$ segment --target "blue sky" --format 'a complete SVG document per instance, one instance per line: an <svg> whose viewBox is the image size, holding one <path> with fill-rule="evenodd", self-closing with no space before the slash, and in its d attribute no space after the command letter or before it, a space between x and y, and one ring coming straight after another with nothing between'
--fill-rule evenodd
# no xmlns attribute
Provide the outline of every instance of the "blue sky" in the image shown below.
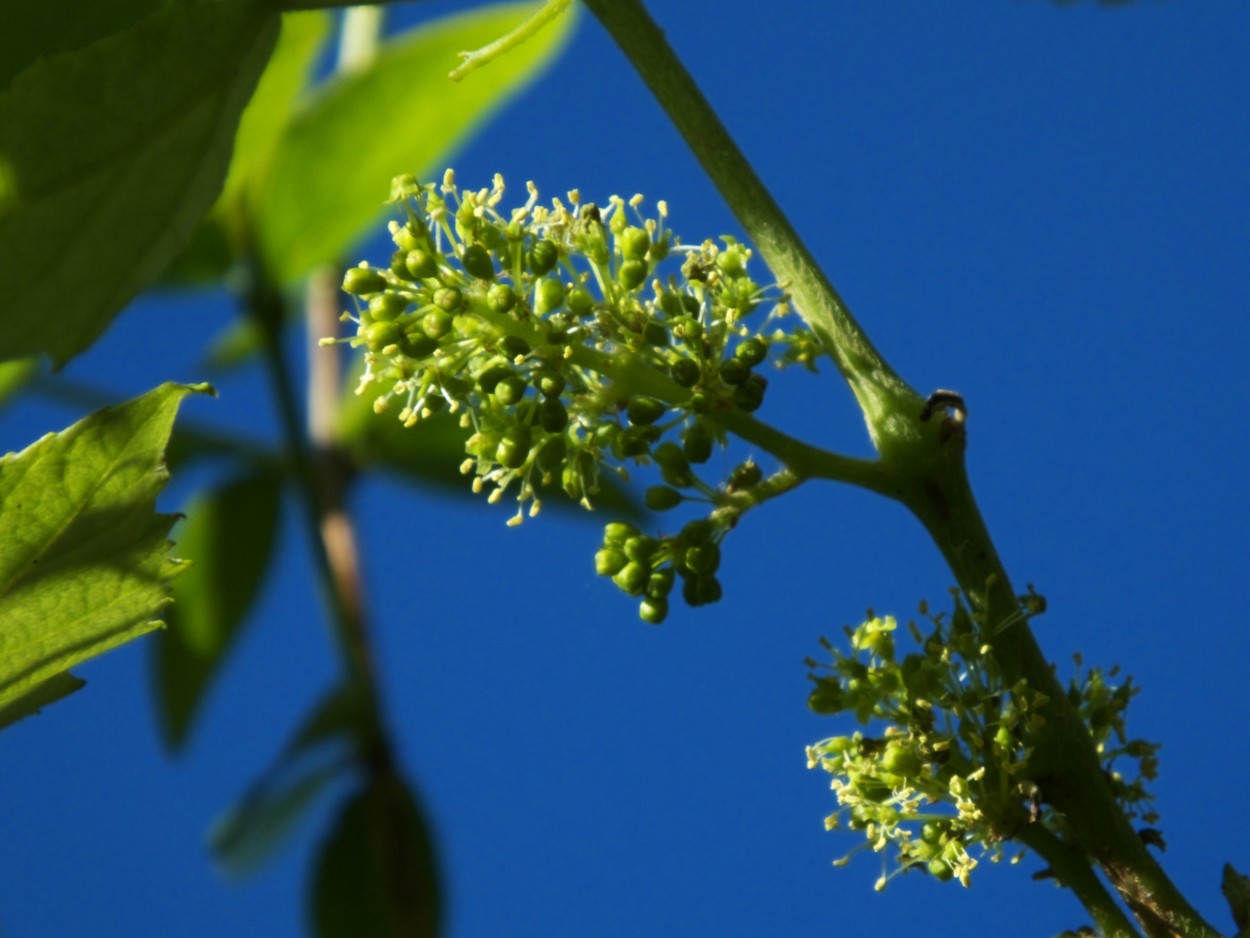
<svg viewBox="0 0 1250 938"><path fill-rule="evenodd" d="M751 5L734 2L654 5L674 45L884 355L916 388L956 387L969 402L969 471L998 548L1019 587L1031 581L1050 601L1038 638L1064 674L1074 650L1092 664L1120 663L1145 688L1130 711L1132 732L1164 743L1158 792L1170 874L1217 927L1232 929L1218 886L1224 861L1249 869L1242 801L1250 760L1242 729L1250 459L1246 438L1250 215L1250 7L1239 0L1145 0L1119 7L1020 0ZM1051 935L1086 921L1075 901L1019 868L982 866L969 889L906 875L874 894L879 862L863 854L845 870L830 867L855 841L821 827L833 801L824 776L804 769L803 746L846 726L807 713L804 658L868 607L911 617L920 599L941 602L952 579L917 523L895 505L857 491L813 484L750 515L725 544L725 601L646 627L620 593L592 575L597 526L554 512L510 530L507 509L373 480L355 498L387 704L443 849L452 935ZM297 513L286 511L282 561L184 756L168 759L155 734L143 641L82 667L85 691L1 735L0 931L8 938L54 935L302 935L304 875L332 805L323 806L272 866L242 883L223 880L203 849L206 827L266 764L335 672ZM688 241L741 232L638 80L589 15L564 57L450 161L470 186L501 171L517 191L530 178L550 197L575 187L594 200L637 192L669 201L671 224ZM144 297L66 373L129 397L165 380L202 380L199 351L231 318L224 294ZM867 454L864 425L836 374L776 378L761 416L827 447ZM221 399L188 402L188 417L277 433L261 375L235 374L218 380ZM82 412L32 401L0 414L0 449L17 449ZM173 480L162 505L173 511L203 477ZM428 2L399 14L404 23L464 6Z"/></svg>

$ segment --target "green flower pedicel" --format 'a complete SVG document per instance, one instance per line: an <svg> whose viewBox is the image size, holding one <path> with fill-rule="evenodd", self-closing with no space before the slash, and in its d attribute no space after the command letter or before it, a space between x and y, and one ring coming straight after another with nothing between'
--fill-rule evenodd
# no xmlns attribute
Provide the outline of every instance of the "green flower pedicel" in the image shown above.
<svg viewBox="0 0 1250 938"><path fill-rule="evenodd" d="M766 398L767 380L758 371L766 362L812 364L818 346L808 331L763 330L788 311L784 292L759 286L746 272L751 251L730 237L686 247L667 229L665 202L651 219L641 215L642 197L609 199L605 207L583 202L576 191L543 207L532 183L523 206L503 212L504 181L497 175L490 189L458 190L450 170L439 185L402 176L393 181L392 201L404 207L405 220L389 224L396 248L387 267L358 266L346 272L342 288L355 298L355 310L343 316L357 327L354 336L339 340L364 349L365 367L359 390L380 386L374 409L393 410L406 427L445 408L472 430L462 470L493 503L513 491L519 506L509 525L540 511L539 491L554 486L589 509L605 471L627 479L631 466L657 465L664 484L649 489L645 504L660 513L694 500L711 506L708 518L686 525L678 535L638 542L639 535L622 536L609 524L595 568L639 601L644 621L661 622L678 576L682 595L691 606L714 602L722 595L715 573L721 540L743 511L741 480L711 485L695 471L726 438L717 415L755 412Z"/></svg>

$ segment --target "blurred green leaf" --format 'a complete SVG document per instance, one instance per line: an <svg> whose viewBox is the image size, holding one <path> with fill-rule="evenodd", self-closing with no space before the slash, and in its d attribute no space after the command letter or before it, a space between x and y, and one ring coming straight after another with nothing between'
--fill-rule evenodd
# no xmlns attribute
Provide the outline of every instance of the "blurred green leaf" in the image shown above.
<svg viewBox="0 0 1250 938"><path fill-rule="evenodd" d="M48 354L58 366L90 344L136 293L154 279L185 244L196 222L217 196L226 173L237 123L276 39L279 19L268 4L245 0L182 0L166 5L124 29L76 49L33 60L0 95L0 293L6 301L0 313L0 359Z"/></svg>
<svg viewBox="0 0 1250 938"><path fill-rule="evenodd" d="M175 750L185 744L194 719L213 680L238 635L267 572L279 523L282 488L277 476L262 472L240 478L206 495L195 498L185 509L186 520L176 530L180 555L192 565L175 583L172 592L174 603L166 613L167 629L153 644L151 658L158 715L166 745Z"/></svg>
<svg viewBox="0 0 1250 938"><path fill-rule="evenodd" d="M4 404L11 396L21 390L22 386L37 372L39 363L33 358L0 362L0 407Z"/></svg>
<svg viewBox="0 0 1250 938"><path fill-rule="evenodd" d="M211 850L229 875L244 876L253 873L275 854L302 818L331 784L343 775L342 765L329 764L315 766L271 786L252 790L216 823L209 835Z"/></svg>
<svg viewBox="0 0 1250 938"><path fill-rule="evenodd" d="M347 686L334 688L317 702L272 764L214 826L210 834L210 848L229 874L240 876L254 871L277 852L305 813L316 803L318 796L356 764L356 757L372 733L368 709L359 693Z"/></svg>
<svg viewBox="0 0 1250 938"><path fill-rule="evenodd" d="M319 938L355 938L364 934L376 938L434 938L439 932L441 908L435 851L430 831L418 803L401 780L383 773L345 804L317 858L309 904L313 934Z"/></svg>
<svg viewBox="0 0 1250 938"><path fill-rule="evenodd" d="M160 7L166 0L113 0L103 3L97 0L5 0L3 11L5 29L0 30L0 89L8 84L15 76L41 57L73 51L109 35L125 30Z"/></svg>
<svg viewBox="0 0 1250 938"><path fill-rule="evenodd" d="M318 53L330 32L332 17L323 10L285 15L282 19L281 33L272 55L242 116L229 169L222 192L212 210L199 222L186 249L167 269L161 279L162 283L173 285L219 280L226 275L239 252L235 246L242 235L231 235L231 227L243 224L249 185L262 174L295 110L295 102L306 87Z"/></svg>
<svg viewBox="0 0 1250 938"><path fill-rule="evenodd" d="M188 393L210 389L166 384L126 404L97 412L58 434L49 434L25 450L0 459L0 603L0 709L4 725L71 691L68 668L159 627L157 619L168 602L169 582L184 564L169 557L168 533L175 516L154 513L155 498L168 478L161 459L179 403Z"/></svg>
<svg viewBox="0 0 1250 938"><path fill-rule="evenodd" d="M280 282L292 281L319 263L339 261L381 212L393 176L405 172L426 172L552 58L570 32L575 17L565 16L535 37L458 85L446 78L461 50L476 48L498 38L533 11L532 3L494 7L426 25L400 40L387 43L369 68L328 82L287 129L263 182L255 187L254 222L269 271Z"/></svg>

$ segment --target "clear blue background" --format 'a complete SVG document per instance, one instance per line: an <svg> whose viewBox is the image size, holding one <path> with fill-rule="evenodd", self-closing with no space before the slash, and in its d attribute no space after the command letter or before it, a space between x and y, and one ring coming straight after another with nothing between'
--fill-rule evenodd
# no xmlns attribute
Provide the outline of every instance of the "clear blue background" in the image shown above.
<svg viewBox="0 0 1250 938"><path fill-rule="evenodd" d="M1063 671L1078 648L1090 663L1121 663L1145 689L1131 710L1132 731L1165 742L1158 791L1170 873L1217 927L1233 928L1217 884L1225 860L1247 869L1245 700L1250 384L1245 378L1250 292L1250 6L1242 0L1144 0L1121 7L1018 0L746 3L652 3L681 56L883 352L916 388L956 387L970 403L968 462L985 515L1019 588L1032 581L1051 603L1038 637ZM726 544L726 601L646 627L618 591L592 576L597 527L554 513L508 530L508 509L370 481L355 499L387 700L409 773L419 783L442 845L452 938L492 935L1050 935L1086 921L1075 901L1021 869L982 866L968 890L906 875L875 895L878 861L865 853L846 870L829 866L855 842L821 828L832 802L825 775L804 770L803 746L846 726L807 713L804 657L867 607L908 617L922 597L940 603L952 580L916 522L893 504L853 490L814 484L748 517ZM297 512L286 512L282 560L182 759L164 755L152 720L143 640L82 668L86 690L0 736L0 929L10 938L74 935L301 935L306 867L333 805L325 805L274 864L244 883L225 883L204 853L205 828L271 757L335 672ZM500 170L518 195L531 178L551 197L575 186L590 199L640 192L669 201L673 226L687 240L740 231L629 67L589 15L563 58L452 160L464 184L481 185ZM67 374L132 396L165 379L203 380L198 354L232 315L224 294L143 298ZM827 446L867 453L862 418L829 367L774 380L762 416ZM221 399L189 401L186 416L276 435L272 406L259 375L220 378ZM83 413L36 402L3 414L0 447L14 450ZM174 479L162 502L174 511L203 477ZM398 15L406 23L464 6L428 2Z"/></svg>

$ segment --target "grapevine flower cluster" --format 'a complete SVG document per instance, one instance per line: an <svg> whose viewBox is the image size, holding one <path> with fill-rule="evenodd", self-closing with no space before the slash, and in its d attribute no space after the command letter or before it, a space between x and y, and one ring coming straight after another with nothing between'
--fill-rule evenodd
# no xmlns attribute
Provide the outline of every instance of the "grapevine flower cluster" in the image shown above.
<svg viewBox="0 0 1250 938"><path fill-rule="evenodd" d="M375 411L394 409L406 427L445 409L471 431L462 470L493 504L513 490L519 506L509 525L541 510L540 493L556 487L589 509L606 471L627 479L632 466L658 465L663 484L648 489L644 501L652 511L667 511L687 502L707 502L711 511L668 538L653 538L622 522L608 524L595 568L628 594L640 598L640 616L648 622L661 622L678 576L685 601L695 606L720 599L719 545L740 511L727 507L732 495L761 480L759 466L745 462L723 484L709 485L696 471L726 439L717 417L729 411L751 413L763 404L768 381L759 371L764 362L812 364L819 345L807 330L764 329L788 311L784 292L757 284L746 271L751 251L731 237L686 247L666 228L667 206L660 201L655 218L641 215L642 197L609 199L605 208L583 202L576 190L545 207L531 182L525 204L503 213L504 182L497 174L490 189L460 190L450 170L440 184L419 182L409 174L393 180L391 197L406 217L389 225L396 248L386 268L363 264L347 271L342 284L356 307L343 315L356 332L338 341L364 348L365 366L358 394L376 386Z"/></svg>
<svg viewBox="0 0 1250 938"><path fill-rule="evenodd" d="M1022 680L1008 687L975 619L955 591L954 613L932 615L921 605L929 629L907 624L916 649L900 656L896 649L897 620L872 616L855 629L847 629L851 650L846 654L822 639L833 660L824 666L808 660L815 685L808 704L818 714L851 713L865 730L828 738L807 748L808 766L829 772L839 808L824 821L828 830L844 827L863 833L865 841L834 864L843 866L860 849L892 854L893 868L877 880L877 890L902 871L920 869L943 881L954 879L967 886L979 859L1002 860L1005 843L1026 824L1040 823L1069 840L1063 820L1042 803L1043 794L1029 777L1027 738L1044 723L1045 696ZM1109 686L1100 670L1075 677L1068 693L1093 735L1123 806L1152 823L1156 816L1141 807L1152 799L1142 781L1154 777L1157 746L1125 737L1125 706L1136 691L1128 681L1120 687ZM1121 757L1137 762L1138 775L1126 781L1112 765Z"/></svg>

